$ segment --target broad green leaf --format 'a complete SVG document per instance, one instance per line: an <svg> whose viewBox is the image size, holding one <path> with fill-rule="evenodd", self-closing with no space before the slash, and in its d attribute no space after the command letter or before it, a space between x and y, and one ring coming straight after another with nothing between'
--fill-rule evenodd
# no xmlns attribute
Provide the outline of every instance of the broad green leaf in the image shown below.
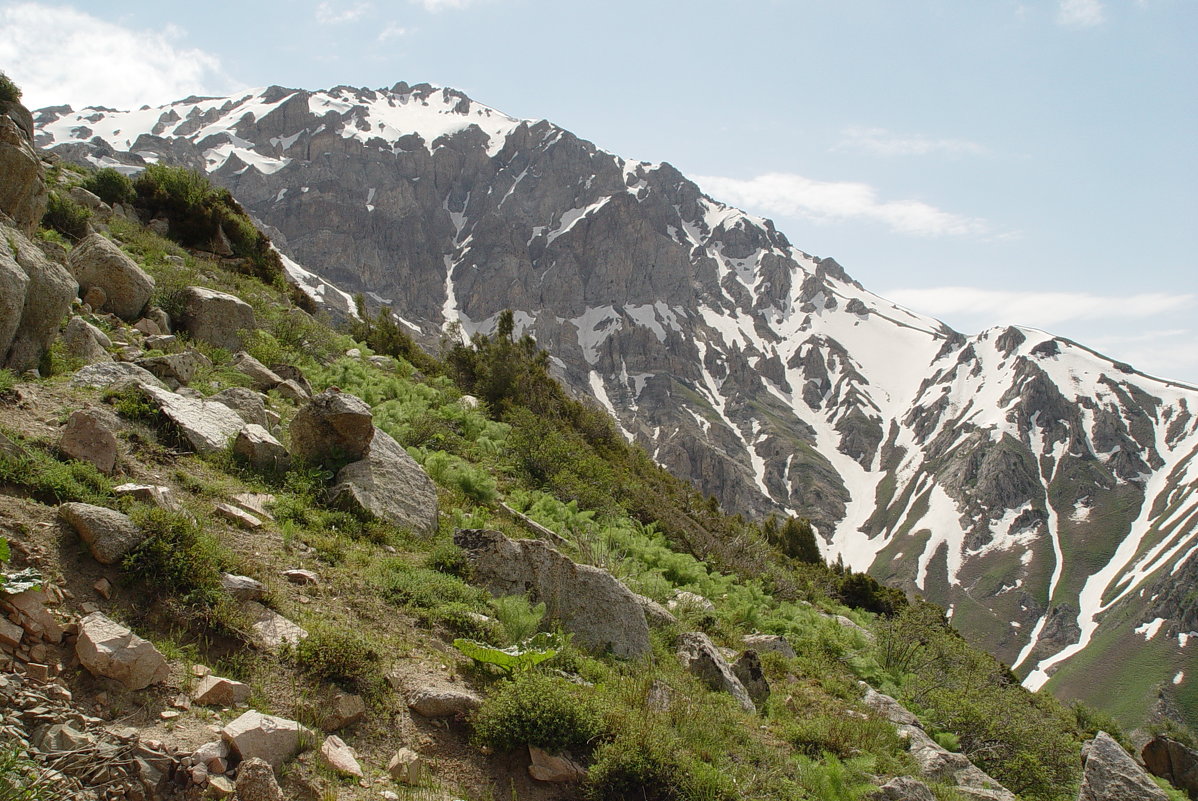
<svg viewBox="0 0 1198 801"><path fill-rule="evenodd" d="M526 670L553 657L558 653L557 640L553 635L543 632L519 644L506 648L499 648L472 639L460 638L454 640L453 645L464 654L479 662L495 665L509 674L518 671Z"/></svg>
<svg viewBox="0 0 1198 801"><path fill-rule="evenodd" d="M7 539L3 537L0 537L0 562L6 562L10 560L11 556L9 545Z"/></svg>
<svg viewBox="0 0 1198 801"><path fill-rule="evenodd" d="M0 573L0 593L15 594L29 590L38 589L42 586L42 576L38 571L32 568L28 568L14 573Z"/></svg>

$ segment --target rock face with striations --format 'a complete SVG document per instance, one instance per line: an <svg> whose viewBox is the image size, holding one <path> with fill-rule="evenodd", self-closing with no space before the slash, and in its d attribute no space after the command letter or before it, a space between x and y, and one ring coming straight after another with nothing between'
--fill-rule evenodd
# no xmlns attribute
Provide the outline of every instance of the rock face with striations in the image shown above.
<svg viewBox="0 0 1198 801"><path fill-rule="evenodd" d="M1147 774L1118 743L1105 732L1099 732L1095 738L1087 742L1082 748L1083 778L1077 801L1124 801L1131 798L1140 801L1168 801L1168 796L1149 778Z"/></svg>
<svg viewBox="0 0 1198 801"><path fill-rule="evenodd" d="M649 630L644 613L634 594L607 571L592 566L577 564L540 540L511 540L499 532L487 530L459 530L454 537L455 544L464 549L475 580L496 596L527 594L532 603L544 602L549 619L559 622L563 629L574 634L575 642L592 652L612 654L623 658L635 658L650 653Z"/></svg>
<svg viewBox="0 0 1198 801"><path fill-rule="evenodd" d="M611 411L625 434L727 509L752 517L793 511L813 522L826 556L955 610L954 626L1040 687L1052 676L1056 691L1102 705L1107 658L1073 655L1128 640L1137 624L1163 616L1172 635L1187 632L1184 576L1198 569L1198 518L1169 515L1198 501L1198 390L1138 373L1077 344L1029 328L994 328L969 337L870 293L833 260L804 253L768 222L720 203L670 165L626 161L546 121L516 120L450 89L401 83L389 88L307 91L275 87L217 102L190 98L148 114L45 109L37 115L39 140L76 160L100 153L135 166L147 158L201 168L216 136L231 155L211 164L211 176L271 228L277 246L319 276L390 307L429 344L454 322L464 335L490 330L504 308L547 350L566 385ZM1145 687L1168 682L1187 662L1179 645L1159 665ZM118 133L106 142L81 133L94 112ZM1080 594L1087 592L1106 600L1095 621ZM1165 539L1147 551L1134 546L1158 535Z"/></svg>

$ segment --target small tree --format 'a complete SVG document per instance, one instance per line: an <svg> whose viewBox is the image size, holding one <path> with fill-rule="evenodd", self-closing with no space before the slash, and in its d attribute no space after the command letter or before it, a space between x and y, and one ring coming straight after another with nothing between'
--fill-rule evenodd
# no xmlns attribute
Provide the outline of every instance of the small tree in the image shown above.
<svg viewBox="0 0 1198 801"><path fill-rule="evenodd" d="M0 102L19 102L22 95L22 91L7 75L0 71Z"/></svg>

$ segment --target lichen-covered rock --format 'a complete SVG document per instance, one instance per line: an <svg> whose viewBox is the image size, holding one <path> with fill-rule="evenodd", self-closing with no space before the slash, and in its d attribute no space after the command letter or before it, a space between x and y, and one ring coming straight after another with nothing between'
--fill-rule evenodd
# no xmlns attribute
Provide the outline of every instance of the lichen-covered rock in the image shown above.
<svg viewBox="0 0 1198 801"><path fill-rule="evenodd" d="M0 211L9 216L23 233L32 237L47 207L49 191L46 184L42 164L34 145L34 127L31 113L20 102L4 101L0 103Z"/></svg>
<svg viewBox="0 0 1198 801"><path fill-rule="evenodd" d="M256 470L264 472L272 471L279 472L286 471L290 466L291 458L286 448L261 425L251 424L243 427L237 434L233 448L234 455L242 459Z"/></svg>
<svg viewBox="0 0 1198 801"><path fill-rule="evenodd" d="M885 784L869 796L869 801L936 801L936 797L924 783L910 777L896 777Z"/></svg>
<svg viewBox="0 0 1198 801"><path fill-rule="evenodd" d="M135 363L153 374L169 385L175 387L188 385L199 371L212 366L212 362L203 354L194 350L188 350L183 352L139 359Z"/></svg>
<svg viewBox="0 0 1198 801"><path fill-rule="evenodd" d="M264 399L260 392L244 387L231 387L209 396L209 400L221 403L238 413L246 423L266 427L268 423Z"/></svg>
<svg viewBox="0 0 1198 801"><path fill-rule="evenodd" d="M242 332L255 330L256 320L252 307L238 297L206 288L193 286L186 289L183 294L183 310L177 327L197 339L234 352L243 346Z"/></svg>
<svg viewBox="0 0 1198 801"><path fill-rule="evenodd" d="M102 289L106 297L103 306L93 311L111 313L129 322L137 320L148 303L155 286L154 279L139 266L114 243L96 232L84 238L72 250L66 263L83 293L96 286Z"/></svg>
<svg viewBox="0 0 1198 801"><path fill-rule="evenodd" d="M80 317L72 317L63 331L62 342L64 353L68 356L88 364L99 362L110 362L114 359L107 349L112 346L110 338L103 332Z"/></svg>
<svg viewBox="0 0 1198 801"><path fill-rule="evenodd" d="M121 682L127 689L138 690L166 680L170 671L169 664L153 645L99 612L93 612L80 621L76 652L81 664L94 675L110 678Z"/></svg>
<svg viewBox="0 0 1198 801"><path fill-rule="evenodd" d="M768 652L775 652L788 659L796 658L796 652L783 635L753 634L744 636L742 640L746 648L755 650L759 653Z"/></svg>
<svg viewBox="0 0 1198 801"><path fill-rule="evenodd" d="M185 397L172 392L141 384L138 388L146 398L155 404L198 454L208 454L223 451L231 440L245 425L240 416L223 404L203 399Z"/></svg>
<svg viewBox="0 0 1198 801"><path fill-rule="evenodd" d="M71 386L76 387L105 388L128 383L135 384L144 384L168 391L167 386L150 372L132 363L124 362L91 363L79 369L71 379Z"/></svg>
<svg viewBox="0 0 1198 801"><path fill-rule="evenodd" d="M574 636L574 642L593 652L611 654L624 658L635 658L650 653L649 630L645 614L633 593L607 571L593 566L577 564L540 540L511 540L498 531L480 530L459 530L454 537L455 544L464 549L476 581L496 596L527 595L531 602L545 602L548 617Z"/></svg>
<svg viewBox="0 0 1198 801"><path fill-rule="evenodd" d="M0 365L18 373L35 368L58 333L60 323L67 314L77 292L77 284L64 267L48 259L40 249L16 229L0 223L0 342Z"/></svg>
<svg viewBox="0 0 1198 801"><path fill-rule="evenodd" d="M418 534L430 534L436 530L438 515L438 503L435 485L421 466L386 432L376 428L364 458L345 466L337 474L329 496L332 504L353 508ZM292 428L294 449L294 422Z"/></svg>
<svg viewBox="0 0 1198 801"><path fill-rule="evenodd" d="M238 767L235 791L235 801L287 801L278 784L272 766L266 761L256 756L242 761Z"/></svg>
<svg viewBox="0 0 1198 801"><path fill-rule="evenodd" d="M408 704L410 709L424 717L432 718L453 717L467 714L480 706L483 700L477 695L465 690L436 686L425 686L416 689L408 695Z"/></svg>
<svg viewBox="0 0 1198 801"><path fill-rule="evenodd" d="M1188 793L1192 799L1198 799L1198 752L1173 739L1159 734L1144 745L1141 755L1148 772L1167 780L1175 787Z"/></svg>
<svg viewBox="0 0 1198 801"><path fill-rule="evenodd" d="M732 665L733 673L742 684L755 705L760 706L768 700L771 690L761 665L757 651L750 649L743 652Z"/></svg>

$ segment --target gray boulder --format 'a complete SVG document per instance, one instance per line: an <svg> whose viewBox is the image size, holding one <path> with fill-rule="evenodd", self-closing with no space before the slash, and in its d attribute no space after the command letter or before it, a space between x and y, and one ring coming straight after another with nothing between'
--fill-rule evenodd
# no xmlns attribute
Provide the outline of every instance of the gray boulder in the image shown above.
<svg viewBox="0 0 1198 801"><path fill-rule="evenodd" d="M364 511L377 518L420 534L432 534L437 527L438 503L435 486L424 470L392 437L381 430L375 429L364 458L345 466L337 473L334 486L330 491L330 501L335 504ZM293 421L292 432L294 450L295 437Z"/></svg>
<svg viewBox="0 0 1198 801"><path fill-rule="evenodd" d="M262 472L273 471L283 472L289 468L291 458L285 447L264 428L256 424L250 424L239 430L233 445L234 455L242 459L254 469Z"/></svg>
<svg viewBox="0 0 1198 801"><path fill-rule="evenodd" d="M132 363L124 362L109 362L86 365L77 371L70 381L72 387L106 388L125 383L143 384L167 391L167 386L150 372Z"/></svg>
<svg viewBox="0 0 1198 801"><path fill-rule="evenodd" d="M77 244L68 257L67 265L84 293L93 287L100 287L107 297L102 307L94 310L112 313L129 322L137 320L148 303L155 286L154 280L114 243L99 234L92 233Z"/></svg>
<svg viewBox="0 0 1198 801"><path fill-rule="evenodd" d="M291 449L293 455L302 460L314 463L347 460L353 461L363 459L376 432L370 407L356 396L330 388L313 397L309 403L297 411L290 425Z"/></svg>
<svg viewBox="0 0 1198 801"><path fill-rule="evenodd" d="M139 359L134 363L156 376L169 386L175 387L188 385L200 370L212 366L212 362L203 354L195 350L188 350L181 353Z"/></svg>
<svg viewBox="0 0 1198 801"><path fill-rule="evenodd" d="M243 601L259 601L265 596L267 589L262 583L250 577L226 573L222 573L220 578L222 589L236 600Z"/></svg>
<svg viewBox="0 0 1198 801"><path fill-rule="evenodd" d="M897 730L907 740L909 752L914 756L924 776L953 786L957 793L973 801L1017 801L1016 796L971 762L965 755L947 751L926 734L921 727L913 725L900 725Z"/></svg>
<svg viewBox="0 0 1198 801"><path fill-rule="evenodd" d="M97 410L80 410L71 414L61 435L59 443L59 451L68 458L91 463L102 473L110 475L115 468L118 451L117 440L113 430L112 412L104 413Z"/></svg>
<svg viewBox="0 0 1198 801"><path fill-rule="evenodd" d="M99 362L110 362L114 359L107 349L113 345L105 333L78 316L71 318L64 329L62 336L63 349L67 356L89 364Z"/></svg>
<svg viewBox="0 0 1198 801"><path fill-rule="evenodd" d="M1173 739L1162 735L1157 735L1142 748L1141 756L1146 767L1149 772L1170 782L1173 786L1186 792L1193 799L1198 799L1198 752Z"/></svg>
<svg viewBox="0 0 1198 801"><path fill-rule="evenodd" d="M758 653L751 649L743 652L733 664L731 670L744 687L754 704L759 706L766 702L770 694L770 686L762 669Z"/></svg>
<svg viewBox="0 0 1198 801"><path fill-rule="evenodd" d="M869 796L869 801L936 801L936 797L924 783L910 777L896 777L885 784Z"/></svg>
<svg viewBox="0 0 1198 801"><path fill-rule="evenodd" d="M265 760L254 757L242 761L238 767L235 791L235 801L287 801L277 782L272 766Z"/></svg>
<svg viewBox="0 0 1198 801"><path fill-rule="evenodd" d="M231 366L248 377L256 390L267 391L275 387L284 380L247 352L241 351L236 354L231 362Z"/></svg>
<svg viewBox="0 0 1198 801"><path fill-rule="evenodd" d="M265 403L262 395L257 391L244 387L232 387L209 396L209 400L221 403L233 410L248 424L254 424L264 427L268 425Z"/></svg>
<svg viewBox="0 0 1198 801"><path fill-rule="evenodd" d="M58 333L61 321L68 312L77 292L77 283L62 266L49 260L41 250L16 229L0 223L0 277L0 365L19 373L35 368Z"/></svg>
<svg viewBox="0 0 1198 801"><path fill-rule="evenodd" d="M483 700L477 695L466 690L436 686L425 686L414 690L408 697L408 705L411 710L427 718L453 717L467 714L480 706Z"/></svg>
<svg viewBox="0 0 1198 801"><path fill-rule="evenodd" d="M89 548L94 558L102 564L116 564L130 551L146 539L146 534L139 529L128 516L108 508L77 502L68 502L59 506L59 516L74 529Z"/></svg>
<svg viewBox="0 0 1198 801"><path fill-rule="evenodd" d="M1141 801L1168 801L1168 795L1157 786L1127 752L1108 733L1099 731L1095 738L1084 744L1082 750L1083 774L1077 801L1124 801L1130 799Z"/></svg>
<svg viewBox="0 0 1198 801"><path fill-rule="evenodd" d="M100 612L95 612L81 619L76 651L81 664L94 675L110 678L120 682L128 689L139 690L167 679L170 671L168 662L151 643L139 637L123 626L108 618Z"/></svg>
<svg viewBox="0 0 1198 801"><path fill-rule="evenodd" d="M30 112L18 102L0 102L0 211L9 216L23 233L31 236L35 233L47 206L49 192L40 159L33 143L33 121Z"/></svg>
<svg viewBox="0 0 1198 801"><path fill-rule="evenodd" d="M746 648L753 649L759 653L768 652L776 652L788 659L796 658L796 652L783 635L753 634L742 637Z"/></svg>
<svg viewBox="0 0 1198 801"><path fill-rule="evenodd" d="M245 425L240 416L223 404L203 399L187 398L172 392L141 384L139 389L147 399L153 402L197 452L203 454L214 453L223 450Z"/></svg>
<svg viewBox="0 0 1198 801"><path fill-rule="evenodd" d="M700 632L691 632L680 635L676 651L679 660L685 669L697 677L708 688L717 692L725 692L733 696L745 711L754 712L756 708L746 689L716 647L706 635Z"/></svg>
<svg viewBox="0 0 1198 801"><path fill-rule="evenodd" d="M262 759L276 769L289 759L298 753L304 743L313 743L315 733L295 721L250 710L226 725L221 731L222 738L229 746L231 751L242 760L257 758Z"/></svg>
<svg viewBox="0 0 1198 801"><path fill-rule="evenodd" d="M252 307L238 297L206 288L193 286L186 289L183 295L183 309L178 327L194 338L235 352L243 346L241 332L256 329L256 320Z"/></svg>
<svg viewBox="0 0 1198 801"><path fill-rule="evenodd" d="M455 543L464 550L476 581L497 596L526 594L532 602L545 602L548 617L573 634L575 642L588 650L598 653L609 652L621 658L636 658L650 653L649 629L644 613L634 594L608 572L596 567L577 564L540 540L510 540L498 531L480 530L459 530L454 537Z"/></svg>

